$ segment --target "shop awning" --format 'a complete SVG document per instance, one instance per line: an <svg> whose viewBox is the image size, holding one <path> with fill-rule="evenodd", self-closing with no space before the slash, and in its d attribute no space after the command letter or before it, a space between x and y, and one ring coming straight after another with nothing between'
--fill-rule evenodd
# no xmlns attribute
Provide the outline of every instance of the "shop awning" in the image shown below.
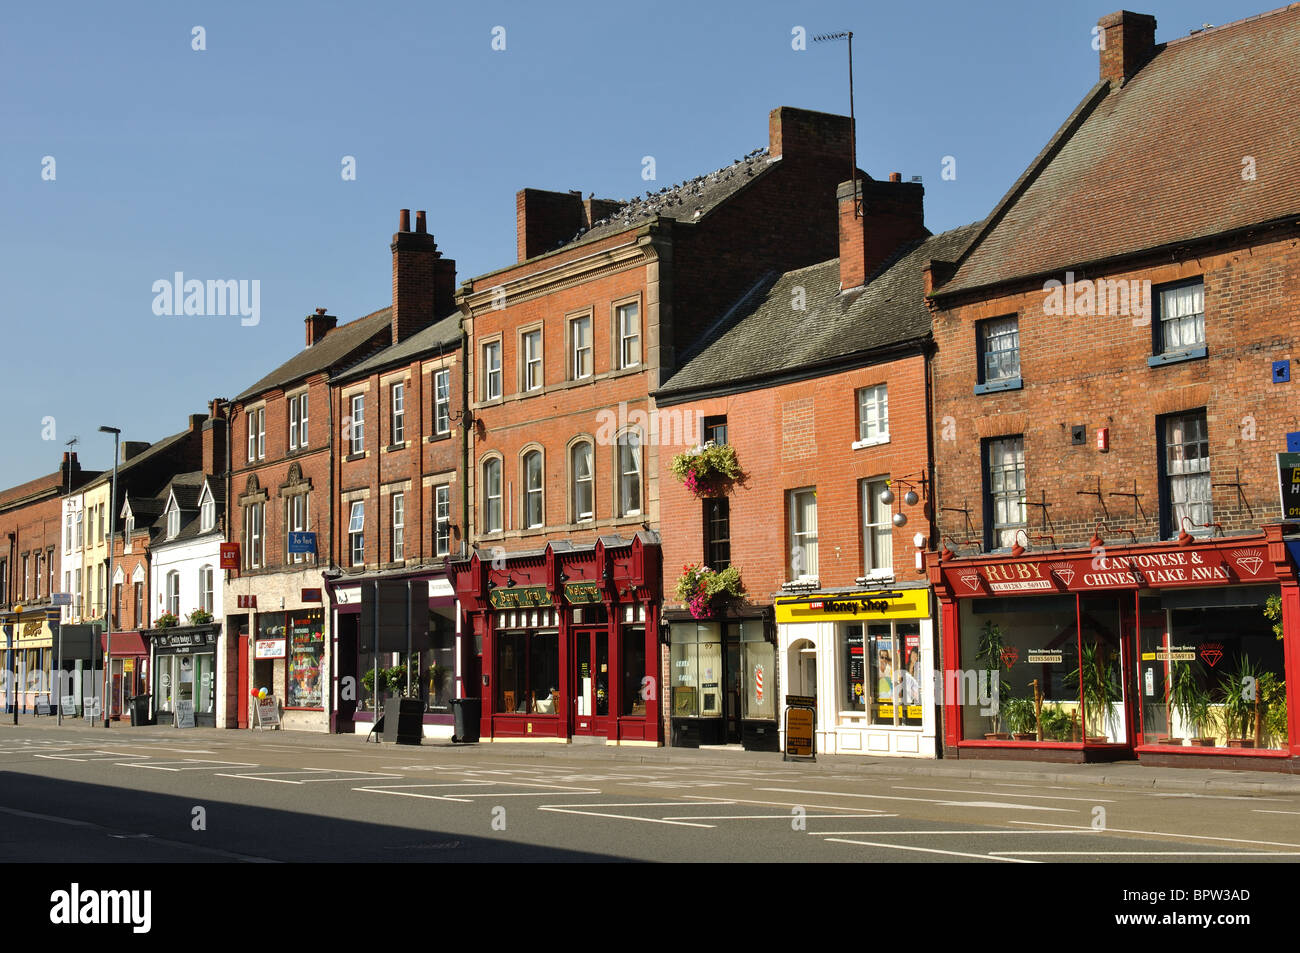
<svg viewBox="0 0 1300 953"><path fill-rule="evenodd" d="M112 654L113 658L144 656L149 654L143 638L138 631L112 632ZM101 634L101 651L107 651L108 638L106 634Z"/></svg>

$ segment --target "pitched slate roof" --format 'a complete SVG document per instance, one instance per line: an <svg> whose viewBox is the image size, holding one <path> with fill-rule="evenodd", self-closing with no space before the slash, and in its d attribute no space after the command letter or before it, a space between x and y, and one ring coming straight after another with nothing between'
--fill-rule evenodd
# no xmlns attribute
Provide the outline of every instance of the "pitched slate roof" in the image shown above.
<svg viewBox="0 0 1300 953"><path fill-rule="evenodd" d="M192 433L188 428L177 433L161 439L129 459L119 463L117 469L117 478L120 494L127 478L133 469L151 461L175 447ZM110 468L94 479L85 484L84 489L88 490L93 487L112 482L114 471Z"/></svg>
<svg viewBox="0 0 1300 953"><path fill-rule="evenodd" d="M1111 90L1099 83L985 222L987 231L940 293L987 286L1003 281L1064 271L1068 267L1203 238L1300 214L1300 89L1296 64L1300 62L1300 3L1285 8L1167 42L1123 87ZM1255 179L1243 178L1243 156L1255 157Z"/></svg>
<svg viewBox="0 0 1300 953"><path fill-rule="evenodd" d="M153 522L151 535L157 534L155 546L175 543L200 536L201 517L199 503L204 482L213 479L200 470L174 475L167 485L151 502L157 508L157 517ZM166 506L174 493L181 515L181 524L178 534L170 539L166 538ZM218 513L224 507L217 502ZM137 512L137 522L142 522ZM133 500L133 513L136 506Z"/></svg>
<svg viewBox="0 0 1300 953"><path fill-rule="evenodd" d="M305 348L234 398L235 401L245 401L265 391L286 386L315 373L326 370L345 360L368 341L391 325L391 305L359 319L337 326L315 345Z"/></svg>
<svg viewBox="0 0 1300 953"><path fill-rule="evenodd" d="M980 227L977 223L924 239L908 247L874 275L865 287L840 293L838 258L778 275L768 275L737 302L685 360L682 366L656 394L663 398L684 398L690 393L737 386L749 381L761 384L783 373L821 366L843 358L924 339L931 333L931 318L924 300L923 268L930 259L953 260ZM801 287L806 310L791 307Z"/></svg>
<svg viewBox="0 0 1300 953"><path fill-rule="evenodd" d="M459 348L461 341L460 314L458 310L438 319L428 327L399 342L369 356L337 375L337 379L341 381L361 377L383 367L408 362L424 352L447 351Z"/></svg>

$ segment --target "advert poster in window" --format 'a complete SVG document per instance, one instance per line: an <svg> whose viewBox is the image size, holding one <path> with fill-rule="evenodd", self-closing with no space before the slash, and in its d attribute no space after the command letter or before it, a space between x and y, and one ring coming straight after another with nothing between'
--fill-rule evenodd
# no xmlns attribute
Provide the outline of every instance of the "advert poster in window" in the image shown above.
<svg viewBox="0 0 1300 953"><path fill-rule="evenodd" d="M863 706L865 694L865 653L861 626L849 627L846 639L848 655L847 662L847 676L848 702L850 706Z"/></svg>
<svg viewBox="0 0 1300 953"><path fill-rule="evenodd" d="M309 610L289 614L288 623L290 638L290 661L287 676L286 708L322 709L322 665L324 648L323 610Z"/></svg>

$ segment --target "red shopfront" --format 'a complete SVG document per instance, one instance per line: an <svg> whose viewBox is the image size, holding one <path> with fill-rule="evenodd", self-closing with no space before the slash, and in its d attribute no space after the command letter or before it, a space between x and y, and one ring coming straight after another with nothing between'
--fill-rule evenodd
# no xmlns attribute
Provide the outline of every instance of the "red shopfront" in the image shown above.
<svg viewBox="0 0 1300 953"><path fill-rule="evenodd" d="M947 757L990 757L1064 761L1101 761L1136 757L1146 764L1294 770L1300 758L1300 706L1288 700L1286 686L1300 684L1300 592L1279 524L1252 536L1123 546L1103 544L1092 549L929 560L930 579L940 600L944 654L944 744Z"/></svg>
<svg viewBox="0 0 1300 953"><path fill-rule="evenodd" d="M638 534L630 542L601 540L588 547L547 546L543 552L508 555L496 566L476 552L468 560L452 564L456 589L474 645L468 649L481 676L481 736L483 740L566 740L585 737L610 743L660 745L664 741L658 690L660 682L659 618L661 558L659 545ZM475 686L465 685L466 694L474 693Z"/></svg>

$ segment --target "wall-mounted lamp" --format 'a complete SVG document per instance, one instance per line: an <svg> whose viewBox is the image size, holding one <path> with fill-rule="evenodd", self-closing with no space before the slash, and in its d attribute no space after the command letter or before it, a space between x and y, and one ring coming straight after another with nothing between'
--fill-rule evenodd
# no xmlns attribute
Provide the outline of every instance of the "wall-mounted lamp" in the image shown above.
<svg viewBox="0 0 1300 953"><path fill-rule="evenodd" d="M923 471L918 473L891 479L879 495L880 502L887 506L894 504L898 498L892 488L894 484L906 488L900 501L908 506L914 506L924 499L928 499L927 476ZM909 518L900 505L891 517L893 525L900 528L906 526ZM921 492L917 492L918 487Z"/></svg>

